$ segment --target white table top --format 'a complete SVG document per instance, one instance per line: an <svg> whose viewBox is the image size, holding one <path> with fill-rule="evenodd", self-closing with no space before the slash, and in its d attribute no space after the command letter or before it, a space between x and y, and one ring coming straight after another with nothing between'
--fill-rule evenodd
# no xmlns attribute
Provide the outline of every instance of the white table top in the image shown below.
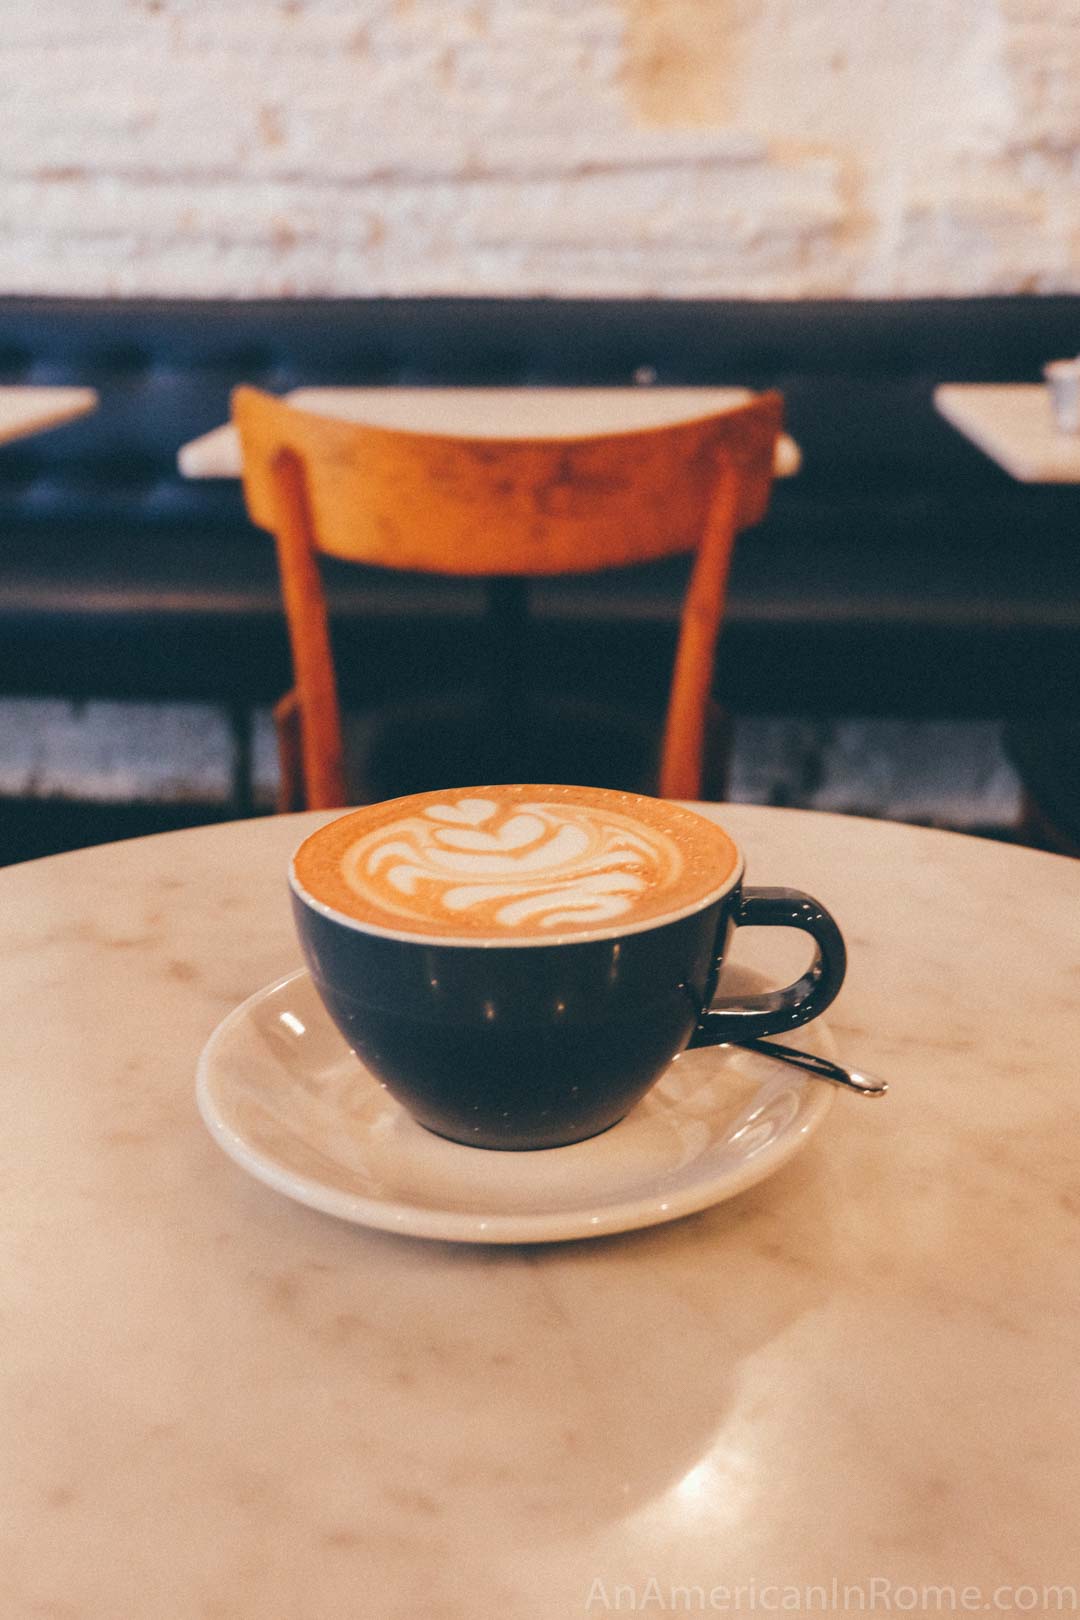
<svg viewBox="0 0 1080 1620"><path fill-rule="evenodd" d="M652 1590L848 1584L865 1595L941 1582L982 1591L1080 1581L1080 1313L1077 1309L1080 863L949 834L791 811L731 806L721 816L746 848L750 882L804 885L834 910L850 941L850 978L828 1018L842 1053L891 1079L885 1102L840 1095L818 1134L785 1169L737 1199L679 1223L589 1243L494 1251L406 1240L338 1223L275 1195L228 1160L203 1129L192 1094L197 1056L213 1027L241 998L298 964L283 875L289 852L323 814L213 827L54 858L0 871L2 1235L0 1397L0 1611L14 1620L227 1620L545 1620L612 1611L615 1586Z"/></svg>
<svg viewBox="0 0 1080 1620"><path fill-rule="evenodd" d="M2 386L0 390L0 443L6 443L68 422L94 410L98 402L97 391L89 387Z"/></svg>
<svg viewBox="0 0 1080 1620"><path fill-rule="evenodd" d="M388 427L482 437L558 437L631 430L678 421L732 408L752 397L745 388L383 388L301 388L284 396L293 404L316 413ZM227 424L183 446L177 455L180 472L188 478L238 478L241 473L241 453L235 430ZM788 476L797 471L802 457L794 441L784 434L777 447L777 475Z"/></svg>
<svg viewBox="0 0 1080 1620"><path fill-rule="evenodd" d="M940 413L1016 479L1032 483L1080 483L1080 435L1063 434L1055 425L1048 391L1042 384L976 385L943 384L935 390L934 401Z"/></svg>

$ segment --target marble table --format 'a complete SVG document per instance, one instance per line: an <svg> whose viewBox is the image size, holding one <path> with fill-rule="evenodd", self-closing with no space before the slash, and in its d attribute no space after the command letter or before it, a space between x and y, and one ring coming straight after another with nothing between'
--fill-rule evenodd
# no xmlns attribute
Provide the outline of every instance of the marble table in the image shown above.
<svg viewBox="0 0 1080 1620"><path fill-rule="evenodd" d="M98 401L97 390L88 387L0 386L0 445L68 422L95 410Z"/></svg>
<svg viewBox="0 0 1080 1620"><path fill-rule="evenodd" d="M1043 384L942 384L935 389L934 399L938 412L1018 481L1030 483L1080 483L1080 435L1062 433L1055 424L1048 390Z"/></svg>
<svg viewBox="0 0 1080 1620"><path fill-rule="evenodd" d="M325 812L198 829L53 858L0 871L2 1265L0 1269L0 1615L22 1620L535 1620L639 1612L1072 1610L1080 1584L1080 1166L1080 862L941 832L792 811L727 806L718 814L745 846L750 881L803 885L833 908L850 941L850 978L828 1017L840 1052L891 1079L883 1103L840 1094L818 1133L783 1170L727 1203L673 1224L589 1242L495 1249L410 1240L350 1226L288 1201L244 1174L212 1141L195 1110L196 1058L216 1023L242 998L299 963L282 878L289 852Z"/></svg>
<svg viewBox="0 0 1080 1620"><path fill-rule="evenodd" d="M676 388L642 386L631 388L300 388L284 396L296 406L316 413L388 427L486 437L562 436L623 431L653 426L733 408L753 396L746 388ZM178 456L179 471L188 478L238 478L241 473L241 451L235 430L226 424L181 447ZM776 475L790 476L798 470L802 456L793 440L785 434L777 444Z"/></svg>

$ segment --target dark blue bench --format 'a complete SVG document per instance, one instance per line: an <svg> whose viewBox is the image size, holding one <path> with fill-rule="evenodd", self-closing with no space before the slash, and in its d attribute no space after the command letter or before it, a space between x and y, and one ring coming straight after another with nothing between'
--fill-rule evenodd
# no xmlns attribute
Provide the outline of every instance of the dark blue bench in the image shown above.
<svg viewBox="0 0 1080 1620"><path fill-rule="evenodd" d="M629 384L645 370L660 383L777 386L805 458L801 475L777 487L769 519L738 545L718 670L718 693L735 711L1004 716L1072 708L1080 669L1080 491L1017 486L936 415L931 395L937 381L1036 380L1042 360L1077 348L1080 296L889 302L571 301L466 299L256 302L0 299L0 382L94 384L102 397L95 417L0 450L0 693L214 699L241 710L279 695L289 680L272 545L248 524L237 484L185 482L176 471L177 446L224 420L231 386L242 379L281 393L300 384ZM535 666L552 684L598 693L662 685L679 605L683 571L671 567L542 585L532 592ZM331 568L331 592L347 688L370 697L467 679L484 597L476 585Z"/></svg>

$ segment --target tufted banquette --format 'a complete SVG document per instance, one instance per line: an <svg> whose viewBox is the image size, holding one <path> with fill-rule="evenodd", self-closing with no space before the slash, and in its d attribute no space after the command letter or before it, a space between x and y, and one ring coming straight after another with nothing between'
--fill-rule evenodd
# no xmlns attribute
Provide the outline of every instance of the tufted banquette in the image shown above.
<svg viewBox="0 0 1080 1620"><path fill-rule="evenodd" d="M1072 709L1080 666L1080 490L1019 487L935 415L931 393L937 381L1036 380L1043 360L1080 347L1080 296L942 301L768 302L433 299L255 302L0 299L0 383L90 383L100 389L100 411L79 423L0 450L0 693L211 698L240 710L281 693L289 677L272 544L247 522L237 484L185 482L175 467L178 445L226 419L230 387L243 380L280 393L302 384L525 384L736 383L780 388L805 461L801 475L778 486L767 522L739 543L719 657L718 692L735 711L920 715L1007 715ZM331 568L330 586L347 687L369 697L466 679L484 596L476 584ZM535 667L564 688L657 688L671 652L681 590L681 569L668 567L541 585L532 592Z"/></svg>

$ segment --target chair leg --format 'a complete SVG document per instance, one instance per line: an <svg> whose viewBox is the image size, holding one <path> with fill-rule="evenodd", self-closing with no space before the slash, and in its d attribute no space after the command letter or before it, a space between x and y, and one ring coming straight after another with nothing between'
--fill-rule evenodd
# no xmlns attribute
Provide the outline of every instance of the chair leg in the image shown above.
<svg viewBox="0 0 1080 1620"><path fill-rule="evenodd" d="M733 716L710 696L706 707L702 781L702 799L711 802L722 802L727 798L734 733Z"/></svg>
<svg viewBox="0 0 1080 1620"><path fill-rule="evenodd" d="M303 786L300 729L301 718L297 694L294 688L284 695L273 708L273 717L276 734L280 778L276 806L278 813L287 813L304 808L305 795Z"/></svg>

